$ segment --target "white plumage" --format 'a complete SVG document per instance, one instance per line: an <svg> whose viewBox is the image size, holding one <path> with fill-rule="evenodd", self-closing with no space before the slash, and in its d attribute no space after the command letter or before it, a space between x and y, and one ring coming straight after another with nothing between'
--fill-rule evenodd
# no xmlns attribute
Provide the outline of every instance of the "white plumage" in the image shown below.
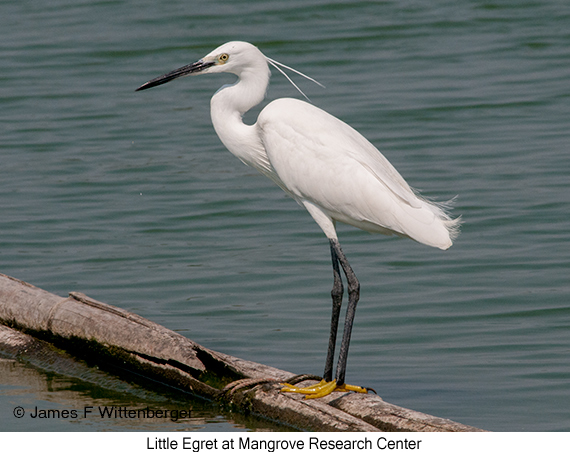
<svg viewBox="0 0 570 452"><path fill-rule="evenodd" d="M288 192L302 205L309 203L324 214L328 221L314 218L329 238L337 238L330 220L340 221L370 232L406 236L424 244L444 249L451 247L454 222L448 218L441 208L417 196L395 169L381 153L359 133L343 122L312 105L295 99L280 99L269 104L260 114L256 126L272 167Z"/></svg>
<svg viewBox="0 0 570 452"><path fill-rule="evenodd" d="M228 149L245 163L255 168L273 180L300 204L306 207L329 238L336 238L333 221L340 221L370 232L405 236L427 245L445 249L449 248L457 231L458 220L451 220L441 207L418 196L389 162L371 143L350 126L322 110L304 101L284 98L273 101L263 109L254 125L243 124L242 115L263 100L269 81L270 73L267 58L253 45L241 42L231 42L221 46L205 57L204 61L213 60L221 54L229 54L226 64L209 68L203 72L231 72L239 76L238 83L222 87L211 99L211 114L214 127L221 140ZM319 218L315 218L315 210L320 210Z"/></svg>
<svg viewBox="0 0 570 452"><path fill-rule="evenodd" d="M142 85L139 90L156 86L182 76L208 73L229 72L238 76L237 83L221 87L211 99L211 118L217 134L227 149L246 164L253 167L272 180L307 210L322 229L330 241L335 281L333 289L333 318L324 380L330 381L332 377L332 363L338 318L343 288L339 272L339 263L348 280L349 304L337 373L337 384L344 385L344 376L353 317L358 299L359 284L338 243L335 224L339 221L373 233L396 234L430 246L445 249L449 248L458 232L459 219L451 219L441 206L418 196L389 162L370 142L350 126L308 102L288 98L278 99L268 104L261 112L256 123L252 125L243 124L242 115L263 100L269 83L271 64L283 73L280 66L306 76L267 57L253 45L243 42L229 42L219 47L197 62L156 78Z"/></svg>

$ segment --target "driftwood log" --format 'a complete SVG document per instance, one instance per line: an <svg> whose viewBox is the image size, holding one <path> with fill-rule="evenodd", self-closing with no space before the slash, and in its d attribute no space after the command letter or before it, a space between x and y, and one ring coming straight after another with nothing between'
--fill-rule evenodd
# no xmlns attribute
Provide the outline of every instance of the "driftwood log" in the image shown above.
<svg viewBox="0 0 570 452"><path fill-rule="evenodd" d="M278 382L293 377L292 373L210 350L164 327L125 310L102 303L80 293L73 292L66 298L58 296L11 277L0 274L0 325L0 343L21 353L30 353L36 340L48 341L74 356L98 362L112 363L117 368L143 376L193 394L231 404L239 409L305 430L316 431L481 431L466 425L399 407L385 402L375 394L335 393L321 399L307 400L298 394L281 393ZM223 391L227 384L249 378L253 384L233 391Z"/></svg>

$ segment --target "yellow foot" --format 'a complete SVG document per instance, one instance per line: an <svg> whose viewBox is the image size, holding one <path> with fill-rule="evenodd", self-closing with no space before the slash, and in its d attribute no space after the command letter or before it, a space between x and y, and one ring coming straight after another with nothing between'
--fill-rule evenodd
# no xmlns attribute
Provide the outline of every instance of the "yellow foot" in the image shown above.
<svg viewBox="0 0 570 452"><path fill-rule="evenodd" d="M295 386L287 383L280 383L285 386L280 390L283 392L292 392L304 394L306 399L321 398L333 392L333 391L346 392L350 391L362 393L367 393L368 389L357 386L344 384L342 385L337 385L335 380L328 382L322 380L321 382L307 387L301 388Z"/></svg>

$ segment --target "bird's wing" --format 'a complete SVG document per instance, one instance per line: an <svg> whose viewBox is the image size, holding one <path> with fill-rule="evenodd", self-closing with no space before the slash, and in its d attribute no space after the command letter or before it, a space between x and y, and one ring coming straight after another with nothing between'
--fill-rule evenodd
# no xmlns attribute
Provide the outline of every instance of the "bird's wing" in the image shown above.
<svg viewBox="0 0 570 452"><path fill-rule="evenodd" d="M364 171L368 173L395 196L413 208L421 208L423 204L400 174L382 154L365 138L350 126L324 111L305 102L294 99L280 99L268 105L261 113L258 120L258 126L269 160L279 176L291 191L305 189L295 195L308 196L318 188L318 184L325 184L339 178L343 174L352 174L355 178ZM308 182L306 178L317 178L321 180Z"/></svg>

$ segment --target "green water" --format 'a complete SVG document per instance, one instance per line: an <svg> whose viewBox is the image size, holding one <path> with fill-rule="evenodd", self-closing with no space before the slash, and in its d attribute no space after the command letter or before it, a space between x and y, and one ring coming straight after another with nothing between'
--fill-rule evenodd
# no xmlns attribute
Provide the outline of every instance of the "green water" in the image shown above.
<svg viewBox="0 0 570 452"><path fill-rule="evenodd" d="M564 1L375 2L275 1L142 2L99 1L4 2L0 7L1 53L0 90L0 271L61 295L75 290L140 314L215 350L296 372L322 373L326 349L332 280L327 240L308 214L261 175L243 165L223 148L210 124L209 97L232 75L188 78L143 93L133 92L144 81L200 58L225 41L240 39L257 44L264 53L321 81L326 89L298 79L313 103L354 126L383 152L413 187L441 201L457 196L454 212L464 218L462 233L450 251L443 252L406 240L375 236L340 225L339 238L362 284L346 379L375 389L388 402L491 430L569 430L570 402L570 196L570 6ZM170 427L115 422L42 424L12 417L14 405L64 408L92 402L128 403L117 396L92 397L93 391L113 391L117 384L110 375L107 385L24 367L31 380L9 377L16 364L7 361L0 372L0 425L9 430L121 430ZM251 420L235 419L206 403L197 408L203 421L174 427L203 429L268 428ZM266 99L299 95L282 76L275 73ZM173 403L132 393L137 405ZM245 116L252 123L259 109Z"/></svg>

